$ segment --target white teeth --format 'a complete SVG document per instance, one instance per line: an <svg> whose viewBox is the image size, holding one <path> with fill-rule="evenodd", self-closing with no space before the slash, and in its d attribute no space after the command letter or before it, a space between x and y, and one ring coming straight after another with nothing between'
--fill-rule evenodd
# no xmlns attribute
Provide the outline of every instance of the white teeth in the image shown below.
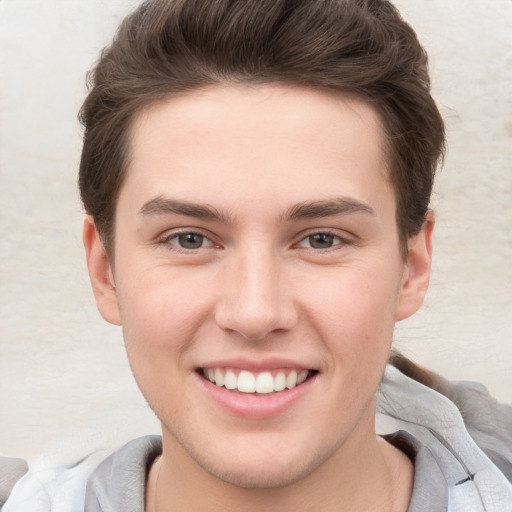
<svg viewBox="0 0 512 512"><path fill-rule="evenodd" d="M238 380L236 375L233 371L229 370L228 370L225 375L224 380L224 385L227 389L232 390L236 389L237 387L237 380Z"/></svg>
<svg viewBox="0 0 512 512"><path fill-rule="evenodd" d="M308 375L308 371L306 370L304 370L299 373L298 372L296 384L298 385L304 382L306 379Z"/></svg>
<svg viewBox="0 0 512 512"><path fill-rule="evenodd" d="M250 372L243 370L238 374L238 390L242 392L253 393L255 392L255 375Z"/></svg>
<svg viewBox="0 0 512 512"><path fill-rule="evenodd" d="M274 380L274 391L283 391L286 387L286 377L284 373L285 372L279 372L276 376Z"/></svg>
<svg viewBox="0 0 512 512"><path fill-rule="evenodd" d="M224 386L224 376L222 371L218 368L216 369L215 370L215 382L217 386Z"/></svg>
<svg viewBox="0 0 512 512"><path fill-rule="evenodd" d="M274 380L270 372L264 372L257 375L255 388L256 392L261 393L270 393L274 391Z"/></svg>
<svg viewBox="0 0 512 512"><path fill-rule="evenodd" d="M205 378L220 387L224 387L229 390L237 390L243 393L259 393L264 394L283 391L287 388L292 389L306 380L309 374L309 370L300 370L302 371L291 370L287 375L285 371L279 371L273 375L271 371L266 371L256 374L246 370L240 370L238 375L231 369L225 370L221 368L204 368L202 372Z"/></svg>
<svg viewBox="0 0 512 512"><path fill-rule="evenodd" d="M290 389L294 388L297 384L297 372L294 370L292 370L288 375L286 379L286 386L289 390Z"/></svg>

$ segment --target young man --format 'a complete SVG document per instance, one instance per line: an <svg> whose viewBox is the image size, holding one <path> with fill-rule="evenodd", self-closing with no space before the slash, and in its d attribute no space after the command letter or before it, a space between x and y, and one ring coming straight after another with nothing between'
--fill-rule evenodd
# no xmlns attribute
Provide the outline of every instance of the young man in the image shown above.
<svg viewBox="0 0 512 512"><path fill-rule="evenodd" d="M125 510L159 512L179 510L316 511L512 511L510 435L512 411L493 402L478 389L456 387L394 355L395 366L415 375L420 383L388 365L395 323L419 309L428 285L434 217L428 206L435 170L444 145L443 122L430 95L426 57L413 32L388 1L162 0L147 2L123 22L112 45L100 56L81 115L85 130L79 185L86 210L84 241L91 280L99 311L107 321L122 326L129 360L137 383L162 425L162 438L138 438L100 463L93 455L39 487L30 474L18 485L4 510L22 510L20 504L31 503L31 510ZM494 416L492 430L478 420L483 411ZM380 420L385 437L376 435L376 412ZM50 495L47 508L37 498ZM430 387L452 397L457 405Z"/></svg>

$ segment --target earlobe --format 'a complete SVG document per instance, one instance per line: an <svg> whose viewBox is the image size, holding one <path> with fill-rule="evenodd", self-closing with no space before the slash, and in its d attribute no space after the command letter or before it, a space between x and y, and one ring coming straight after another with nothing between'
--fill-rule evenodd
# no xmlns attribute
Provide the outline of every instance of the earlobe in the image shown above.
<svg viewBox="0 0 512 512"><path fill-rule="evenodd" d="M118 304L116 291L111 266L105 249L101 241L92 216L88 215L84 218L83 231L83 239L86 255L87 266L97 306L100 313L104 319L110 323L117 325L121 325L120 313Z"/></svg>
<svg viewBox="0 0 512 512"><path fill-rule="evenodd" d="M421 229L419 233L408 240L408 251L403 281L401 286L396 313L396 321L402 320L414 314L421 306L428 288L430 276L432 257L432 241L434 225L435 221L433 212L429 210L426 215Z"/></svg>

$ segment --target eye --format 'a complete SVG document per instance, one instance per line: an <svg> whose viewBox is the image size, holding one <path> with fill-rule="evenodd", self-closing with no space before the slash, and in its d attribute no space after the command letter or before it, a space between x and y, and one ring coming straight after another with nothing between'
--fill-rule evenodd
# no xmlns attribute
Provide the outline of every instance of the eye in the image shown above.
<svg viewBox="0 0 512 512"><path fill-rule="evenodd" d="M167 244L174 246L178 249L189 250L195 250L207 247L211 247L214 246L213 242L203 235L199 233L193 232L183 232L168 236L162 240L162 243Z"/></svg>
<svg viewBox="0 0 512 512"><path fill-rule="evenodd" d="M203 246L205 240L205 236L195 233L185 233L176 236L178 244L185 249L197 249Z"/></svg>
<svg viewBox="0 0 512 512"><path fill-rule="evenodd" d="M311 234L300 241L299 246L302 247L316 249L328 249L336 245L338 245L342 242L341 238L335 235L328 232L320 232Z"/></svg>

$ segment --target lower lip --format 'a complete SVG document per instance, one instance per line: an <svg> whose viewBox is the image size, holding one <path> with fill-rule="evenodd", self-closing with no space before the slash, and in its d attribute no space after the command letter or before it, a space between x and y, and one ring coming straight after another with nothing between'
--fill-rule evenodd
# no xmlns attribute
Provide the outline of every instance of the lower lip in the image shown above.
<svg viewBox="0 0 512 512"><path fill-rule="evenodd" d="M213 401L234 415L250 419L258 419L269 418L281 414L290 408L304 396L316 379L317 375L311 377L301 384L294 388L268 394L249 394L239 393L228 390L224 387L217 386L196 373L196 376L200 384Z"/></svg>

